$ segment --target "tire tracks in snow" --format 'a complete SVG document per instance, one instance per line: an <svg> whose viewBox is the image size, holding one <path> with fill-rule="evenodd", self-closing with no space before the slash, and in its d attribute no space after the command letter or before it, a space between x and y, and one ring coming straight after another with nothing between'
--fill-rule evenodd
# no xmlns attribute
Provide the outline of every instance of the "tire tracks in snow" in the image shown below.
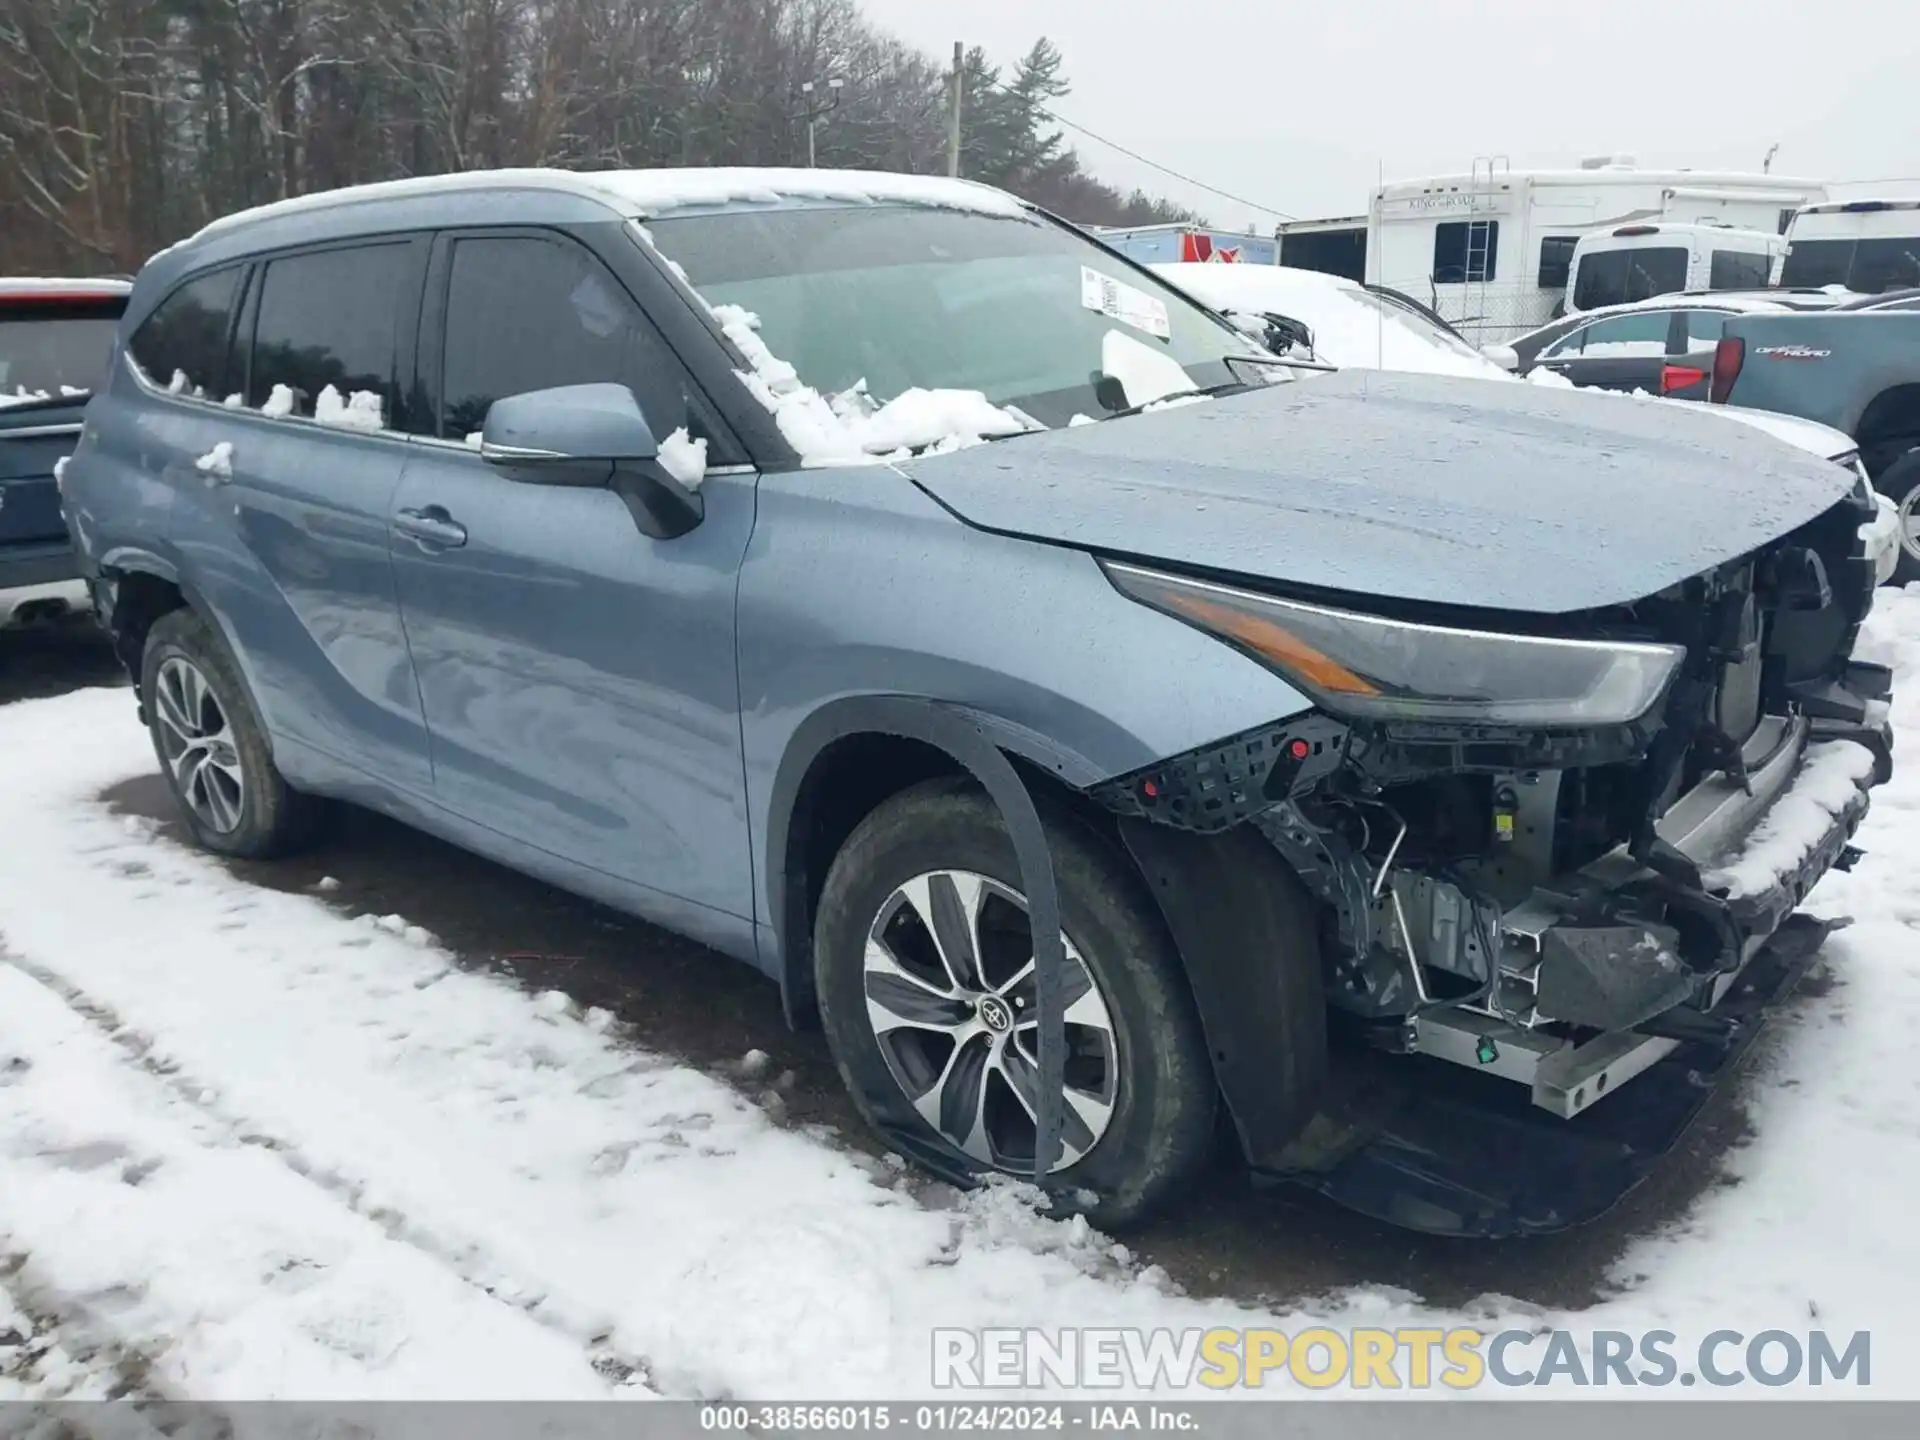
<svg viewBox="0 0 1920 1440"><path fill-rule="evenodd" d="M376 1226L390 1240L410 1247L492 1301L509 1307L581 1348L590 1367L613 1389L652 1391L654 1384L647 1358L620 1350L606 1331L586 1331L559 1312L546 1286L513 1275L483 1254L478 1245L460 1244L416 1222L396 1208L369 1200L367 1182L312 1160L294 1142L234 1115L220 1104L217 1091L156 1050L154 1039L57 971L6 948L0 936L0 965L10 967L51 995L121 1053L132 1069L160 1085L232 1144L261 1152L345 1209ZM148 1393L166 1399L148 1386L151 1359L134 1350L109 1349L115 1374L124 1378L127 1394ZM56 1329L90 1334L93 1317L81 1312L48 1314ZM6 1276L4 1249L0 1250L0 1281ZM35 1286L34 1295L56 1293ZM90 1339L89 1349L107 1343Z"/></svg>

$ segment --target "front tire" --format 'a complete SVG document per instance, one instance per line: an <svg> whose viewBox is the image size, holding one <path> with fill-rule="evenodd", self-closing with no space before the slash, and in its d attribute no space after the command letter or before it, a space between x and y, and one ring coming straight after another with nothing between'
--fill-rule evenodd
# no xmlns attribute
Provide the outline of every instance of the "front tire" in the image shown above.
<svg viewBox="0 0 1920 1440"><path fill-rule="evenodd" d="M975 1176L996 1171L1031 1177L1034 1148L1033 1097L1038 1074L1030 934L1013 845L993 802L964 782L941 779L912 788L882 804L856 828L827 874L815 930L815 970L823 1027L842 1077L864 1117L879 1129L909 1132ZM1050 1177L1064 1192L1054 1202L1111 1229L1139 1223L1194 1177L1212 1150L1217 1095L1204 1041L1173 942L1133 870L1091 827L1043 801L1040 812L1054 866L1067 950L1068 1048L1062 1154Z"/></svg>
<svg viewBox="0 0 1920 1440"><path fill-rule="evenodd" d="M176 609L156 620L145 641L140 692L156 754L185 824L198 846L234 858L265 858L286 853L312 837L322 802L289 788L274 764L266 733L232 655L212 627L191 609Z"/></svg>
<svg viewBox="0 0 1920 1440"><path fill-rule="evenodd" d="M1900 537L1900 560L1888 584L1901 587L1920 580L1920 446L1907 451L1885 467L1873 481L1874 488L1897 505Z"/></svg>

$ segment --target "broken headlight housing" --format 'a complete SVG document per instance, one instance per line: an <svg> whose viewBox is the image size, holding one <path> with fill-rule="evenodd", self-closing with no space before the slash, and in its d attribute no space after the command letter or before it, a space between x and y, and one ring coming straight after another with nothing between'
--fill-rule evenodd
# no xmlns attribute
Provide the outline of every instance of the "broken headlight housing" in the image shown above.
<svg viewBox="0 0 1920 1440"><path fill-rule="evenodd" d="M1411 719L1547 726L1601 726L1636 721L1658 701L1685 655L1682 646L1515 635L1409 622L1290 600L1115 562L1101 563L1120 592L1234 645L1297 684L1331 713L1350 719Z"/></svg>

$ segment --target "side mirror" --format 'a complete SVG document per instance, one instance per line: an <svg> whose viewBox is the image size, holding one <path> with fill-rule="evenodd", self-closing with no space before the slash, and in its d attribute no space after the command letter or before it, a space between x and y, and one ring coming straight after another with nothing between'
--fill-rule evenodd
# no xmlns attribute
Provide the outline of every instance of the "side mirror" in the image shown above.
<svg viewBox="0 0 1920 1440"><path fill-rule="evenodd" d="M631 391L624 384L597 383L552 388L503 397L492 403L483 425L480 452L484 460L509 468L563 465L575 462L643 462L657 459L659 444Z"/></svg>
<svg viewBox="0 0 1920 1440"><path fill-rule="evenodd" d="M1520 365L1519 356L1513 347L1503 344L1489 344L1481 347L1481 355L1502 370L1510 372L1517 371Z"/></svg>
<svg viewBox="0 0 1920 1440"><path fill-rule="evenodd" d="M672 539L699 524L705 511L699 494L671 476L659 463L659 442L629 387L612 383L592 383L527 392L494 400L482 425L480 457L518 481L579 486L609 486L620 495L641 532L655 539Z"/></svg>

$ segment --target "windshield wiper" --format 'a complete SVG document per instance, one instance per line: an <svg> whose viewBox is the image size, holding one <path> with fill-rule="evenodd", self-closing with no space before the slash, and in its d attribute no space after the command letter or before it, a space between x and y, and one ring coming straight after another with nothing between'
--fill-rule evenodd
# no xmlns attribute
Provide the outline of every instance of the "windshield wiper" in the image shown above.
<svg viewBox="0 0 1920 1440"><path fill-rule="evenodd" d="M1241 380L1231 380L1204 387L1194 387L1178 391L1136 404L1108 410L1102 419L1120 418L1141 413L1150 407L1164 405L1169 402L1192 398L1211 398L1222 394L1243 391L1249 388L1249 383Z"/></svg>

